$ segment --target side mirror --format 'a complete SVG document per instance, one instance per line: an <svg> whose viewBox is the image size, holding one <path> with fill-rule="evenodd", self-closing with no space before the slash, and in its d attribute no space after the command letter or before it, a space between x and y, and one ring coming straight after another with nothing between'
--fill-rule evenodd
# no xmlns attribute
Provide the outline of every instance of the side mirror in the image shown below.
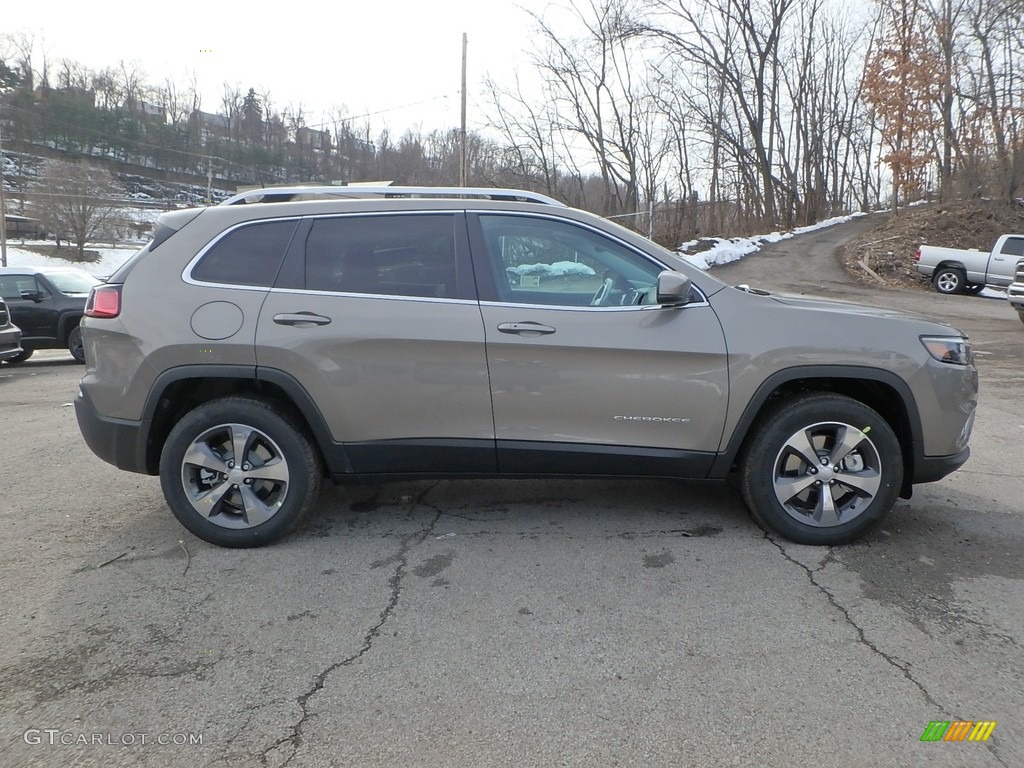
<svg viewBox="0 0 1024 768"><path fill-rule="evenodd" d="M671 270L665 270L659 274L657 282L657 303L667 305L682 305L688 303L691 286L691 280L682 273Z"/></svg>
<svg viewBox="0 0 1024 768"><path fill-rule="evenodd" d="M36 303L40 302L46 297L41 292L29 290L20 290L20 295L23 300L30 300Z"/></svg>

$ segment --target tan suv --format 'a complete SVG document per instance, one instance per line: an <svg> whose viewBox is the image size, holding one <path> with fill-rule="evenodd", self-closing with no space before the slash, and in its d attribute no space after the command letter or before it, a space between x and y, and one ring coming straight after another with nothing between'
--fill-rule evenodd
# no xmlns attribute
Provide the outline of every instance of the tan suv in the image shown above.
<svg viewBox="0 0 1024 768"><path fill-rule="evenodd" d="M237 196L219 206L163 214L153 240L90 296L83 325L87 366L75 408L85 441L102 458L128 471L160 475L168 506L185 527L207 541L226 546L256 546L276 540L295 527L312 507L324 476L338 482L445 477L638 476L723 480L733 472L757 522L797 542L831 545L852 540L879 521L914 484L938 480L966 461L978 381L967 337L947 325L893 311L731 288L629 230L542 196L514 190L324 187L272 189Z"/></svg>

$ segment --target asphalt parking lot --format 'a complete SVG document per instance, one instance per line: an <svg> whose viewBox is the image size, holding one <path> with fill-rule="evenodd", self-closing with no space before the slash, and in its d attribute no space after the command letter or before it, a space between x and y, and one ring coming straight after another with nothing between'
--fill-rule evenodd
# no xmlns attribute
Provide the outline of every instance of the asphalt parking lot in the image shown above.
<svg viewBox="0 0 1024 768"><path fill-rule="evenodd" d="M2 623L0 635L0 764L15 766L371 766L375 765L1016 766L1024 764L1024 502L1019 478L1024 437L1024 325L999 301L908 291L872 292L822 268L779 270L779 261L800 252L826 253L846 235L825 230L809 242L786 241L759 260L722 270L730 282L748 281L930 311L966 327L979 351L982 391L971 460L962 470L900 502L886 524L856 545L831 549L797 546L767 535L750 522L733 487L656 481L448 481L325 489L310 525L275 546L247 551L217 549L187 534L165 508L157 478L126 474L97 460L81 441L71 404L82 369L64 352L40 352L21 366L0 365ZM987 743L924 743L920 738L931 721L997 721Z"/></svg>

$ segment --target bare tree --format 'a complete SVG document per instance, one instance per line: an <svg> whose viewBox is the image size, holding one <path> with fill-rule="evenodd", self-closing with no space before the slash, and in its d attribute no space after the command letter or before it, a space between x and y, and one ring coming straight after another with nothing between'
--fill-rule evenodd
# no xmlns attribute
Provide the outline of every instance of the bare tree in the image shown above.
<svg viewBox="0 0 1024 768"><path fill-rule="evenodd" d="M538 186L548 195L557 195L558 173L558 163L555 147L556 118L547 99L537 100L524 94L518 73L511 87L503 87L489 78L486 83L487 94L494 109L490 125L500 133L506 145L503 164L518 184L531 187Z"/></svg>
<svg viewBox="0 0 1024 768"><path fill-rule="evenodd" d="M578 0L570 8L573 20L584 32L579 38L570 38L558 31L553 24L538 14L533 15L543 48L535 54L535 61L542 73L549 98L561 120L558 127L563 134L573 134L579 142L569 142L579 152L579 143L591 150L604 192L599 206L605 214L636 212L643 189L643 146L655 147L656 141L650 132L659 129L654 122L645 119L654 105L635 30L631 0Z"/></svg>
<svg viewBox="0 0 1024 768"><path fill-rule="evenodd" d="M107 171L81 163L49 160L44 165L30 193L40 219L58 235L58 244L62 235L76 244L79 259L83 259L86 242L103 233L103 228L110 222L123 202L124 191Z"/></svg>
<svg viewBox="0 0 1024 768"><path fill-rule="evenodd" d="M706 3L694 4L680 0L651 0L656 16L642 31L661 39L670 55L703 74L706 128L714 141L716 187L720 185L718 153L726 149L734 159L734 183L739 185L736 201L751 199L754 217L775 224L780 203L791 219L797 193L788 179L778 173L782 114L782 45L787 22L795 0L710 0Z"/></svg>
<svg viewBox="0 0 1024 768"><path fill-rule="evenodd" d="M975 85L965 94L965 100L970 106L971 138L970 147L965 147L965 154L977 155L994 151L995 188L998 198L1008 201L1016 197L1024 181L1024 77L1019 66L1020 51L1024 44L1024 32L1021 28L1021 4L1012 0L978 0L969 15L969 27L978 66L970 74ZM976 167L986 163L981 157L973 160Z"/></svg>

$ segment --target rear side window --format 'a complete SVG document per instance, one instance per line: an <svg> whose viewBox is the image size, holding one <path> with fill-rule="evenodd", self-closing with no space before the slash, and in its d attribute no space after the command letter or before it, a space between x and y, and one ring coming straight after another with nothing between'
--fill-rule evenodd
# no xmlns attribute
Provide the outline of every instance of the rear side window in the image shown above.
<svg viewBox="0 0 1024 768"><path fill-rule="evenodd" d="M287 248L297 225L297 220L288 220L256 223L242 226L231 231L214 244L203 256L191 272L192 279L201 282L236 285L269 287L273 284Z"/></svg>
<svg viewBox="0 0 1024 768"><path fill-rule="evenodd" d="M308 290L385 295L450 298L456 296L456 261L454 228L455 216L448 214L408 214L379 216L349 216L320 219L314 222L306 242L305 259L305 286Z"/></svg>

